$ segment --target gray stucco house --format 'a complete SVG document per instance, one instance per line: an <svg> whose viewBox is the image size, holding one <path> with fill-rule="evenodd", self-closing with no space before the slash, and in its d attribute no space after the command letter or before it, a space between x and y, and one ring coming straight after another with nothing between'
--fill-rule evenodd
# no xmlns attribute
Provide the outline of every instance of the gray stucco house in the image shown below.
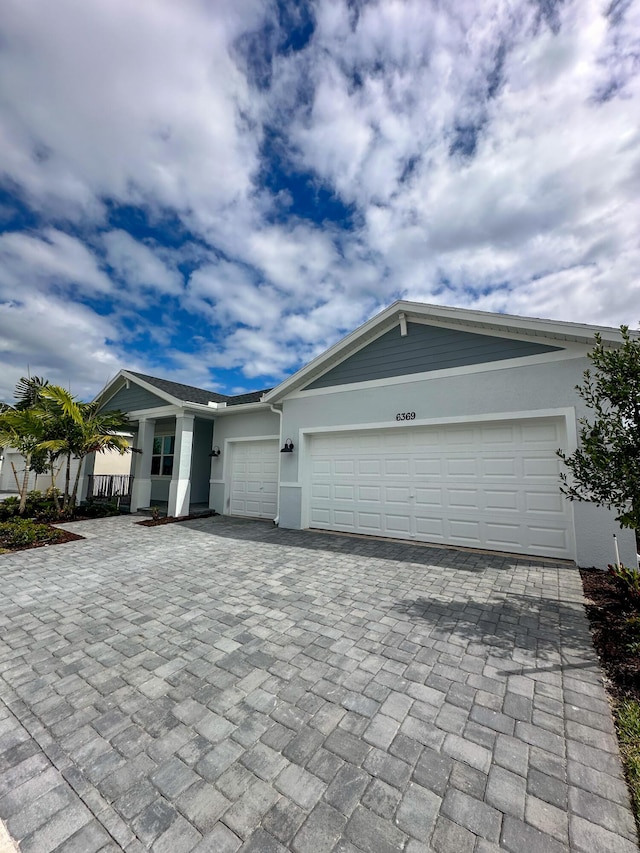
<svg viewBox="0 0 640 853"><path fill-rule="evenodd" d="M618 534L622 560L635 565L635 542L632 532L619 530L610 512L584 503L570 503L560 493L558 447L571 451L577 446L578 418L587 413L574 387L581 382L596 331L613 347L620 343L620 332L614 329L397 301L273 389L232 397L123 370L101 392L102 407L126 410L137 429L132 510L167 500L169 515L187 515L191 503L206 503L218 513L275 520L281 527L321 529L572 560L583 566L604 566L613 559L612 533Z"/></svg>

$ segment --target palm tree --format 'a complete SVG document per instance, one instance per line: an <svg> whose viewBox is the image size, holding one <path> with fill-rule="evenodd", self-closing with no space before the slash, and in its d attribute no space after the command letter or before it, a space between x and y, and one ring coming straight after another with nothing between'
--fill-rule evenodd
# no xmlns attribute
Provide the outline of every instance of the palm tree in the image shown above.
<svg viewBox="0 0 640 853"><path fill-rule="evenodd" d="M119 411L100 412L100 402L83 403L78 401L65 389L59 386L46 385L40 392L44 404L46 427L50 428L54 437L40 441L37 448L66 457L65 489L63 507L63 511L67 512L73 509L76 503L82 460L91 453L116 450L123 455L131 450L126 438L118 434L130 428L126 415ZM72 489L70 492L70 470L72 456L80 461Z"/></svg>
<svg viewBox="0 0 640 853"><path fill-rule="evenodd" d="M34 408L21 410L6 406L0 414L0 448L13 447L22 455L25 461L25 466L22 485L18 484L20 495L19 514L23 515L27 496L29 474L33 460L41 450L41 443L45 436L45 426L42 410Z"/></svg>

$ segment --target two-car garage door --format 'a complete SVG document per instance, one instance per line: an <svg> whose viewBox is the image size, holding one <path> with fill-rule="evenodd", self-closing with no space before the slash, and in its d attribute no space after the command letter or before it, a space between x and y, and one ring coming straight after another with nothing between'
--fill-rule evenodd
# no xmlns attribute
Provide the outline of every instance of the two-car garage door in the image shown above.
<svg viewBox="0 0 640 853"><path fill-rule="evenodd" d="M574 557L571 510L559 492L559 461L556 450L567 445L562 419L544 419L438 426L323 434L311 437L308 491L309 527L561 558Z"/></svg>

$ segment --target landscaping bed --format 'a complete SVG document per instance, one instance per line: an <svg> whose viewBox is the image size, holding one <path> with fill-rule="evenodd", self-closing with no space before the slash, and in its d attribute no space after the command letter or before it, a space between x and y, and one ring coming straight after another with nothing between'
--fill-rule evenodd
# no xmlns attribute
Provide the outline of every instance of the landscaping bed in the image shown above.
<svg viewBox="0 0 640 853"><path fill-rule="evenodd" d="M23 518L14 518L0 523L0 554L36 548L78 540L83 537L65 530L61 530L52 526L51 524Z"/></svg>
<svg viewBox="0 0 640 853"><path fill-rule="evenodd" d="M169 516L145 519L135 523L141 526L150 527L159 526L179 522L204 518L209 518L218 514L213 510L209 512L204 512L175 517Z"/></svg>
<svg viewBox="0 0 640 853"><path fill-rule="evenodd" d="M613 710L625 772L629 786L634 814L640 831L640 599L632 597L626 589L609 573L591 569L581 571L587 614L590 622L594 643L607 679L607 687L612 700Z"/></svg>

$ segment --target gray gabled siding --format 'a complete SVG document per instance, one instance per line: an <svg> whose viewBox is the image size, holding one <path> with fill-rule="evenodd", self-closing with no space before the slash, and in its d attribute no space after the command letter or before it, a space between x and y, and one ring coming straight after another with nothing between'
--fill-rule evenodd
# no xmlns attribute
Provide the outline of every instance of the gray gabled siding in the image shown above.
<svg viewBox="0 0 640 853"><path fill-rule="evenodd" d="M562 348L532 342L509 339L415 323L408 323L408 333L405 337L401 336L399 327L395 327L309 385L306 389L317 389L346 384L386 378L508 359L555 351Z"/></svg>
<svg viewBox="0 0 640 853"><path fill-rule="evenodd" d="M164 399L131 382L129 388L123 387L112 397L108 400L102 408L102 410L114 410L118 409L124 412L128 412L168 405L168 402Z"/></svg>

